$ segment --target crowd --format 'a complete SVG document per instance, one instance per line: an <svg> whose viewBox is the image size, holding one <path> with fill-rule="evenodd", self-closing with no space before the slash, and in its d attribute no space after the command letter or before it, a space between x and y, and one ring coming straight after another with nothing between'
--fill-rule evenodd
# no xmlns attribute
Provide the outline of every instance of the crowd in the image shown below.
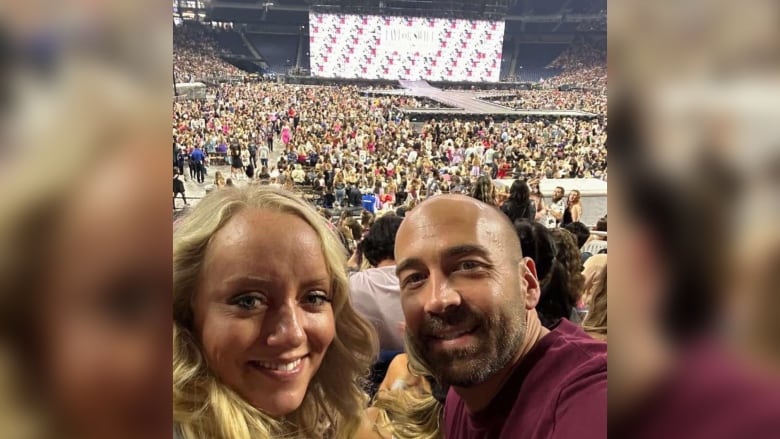
<svg viewBox="0 0 780 439"><path fill-rule="evenodd" d="M562 85L566 85L592 89L597 91L606 97L607 76L606 59L606 41L600 44L588 42L583 40L577 40L548 65L548 67L562 69L562 72L549 80L544 81L545 86L557 88Z"/></svg>
<svg viewBox="0 0 780 439"><path fill-rule="evenodd" d="M510 95L498 95L482 99L502 104L515 109L556 110L570 110L583 111L601 115L605 115L607 111L607 103L606 94L589 91L562 91L556 89L552 90L528 90L516 91Z"/></svg>
<svg viewBox="0 0 780 439"><path fill-rule="evenodd" d="M175 103L173 115L174 156L181 173L185 174L185 161L189 161L190 177L205 181L196 175L200 166L207 172L208 157L224 157L232 166L234 180L259 181L295 189L312 188L329 207L344 207L351 191L373 193L385 208L413 205L425 198L439 193L471 193L481 175L496 180L515 178L530 180L550 178L607 178L606 125L601 118L532 118L514 121L474 120L435 120L413 124L397 109L410 103L409 97L366 97L355 87L281 85L263 82L236 85L224 84L218 88L215 100L195 100ZM192 155L197 149L205 158L192 161ZM506 187L500 186L499 196L506 196Z"/></svg>
<svg viewBox="0 0 780 439"><path fill-rule="evenodd" d="M220 58L217 44L214 33L222 30L213 29L196 22L185 21L184 23L174 27L173 33L174 45L173 56L174 76L177 83L184 83L209 78L218 78L242 75L244 72Z"/></svg>

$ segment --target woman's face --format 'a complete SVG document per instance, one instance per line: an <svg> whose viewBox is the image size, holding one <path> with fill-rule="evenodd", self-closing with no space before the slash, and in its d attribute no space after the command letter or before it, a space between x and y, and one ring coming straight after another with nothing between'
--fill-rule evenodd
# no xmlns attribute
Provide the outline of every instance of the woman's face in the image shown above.
<svg viewBox="0 0 780 439"><path fill-rule="evenodd" d="M247 209L236 215L214 236L205 256L201 280L193 305L195 330L209 368L223 382L256 408L273 416L284 416L296 410L302 402L310 382L315 375L335 334L335 320L331 303L334 293L318 235L305 221L293 215L258 209Z"/></svg>
<svg viewBox="0 0 780 439"><path fill-rule="evenodd" d="M160 180L171 170L144 162L150 152L128 147L101 161L86 178L57 221L60 230L50 242L51 258L38 274L45 280L37 306L41 346L42 388L48 390L51 406L73 436L81 438L151 438L170 437L171 413L170 392L161 391L171 380L170 342L161 336L170 332L170 283L171 275L170 252L170 196L158 197ZM138 178L138 168L154 178Z"/></svg>
<svg viewBox="0 0 780 439"><path fill-rule="evenodd" d="M578 201L579 199L579 193L576 191L571 191L569 195L569 202L573 203Z"/></svg>

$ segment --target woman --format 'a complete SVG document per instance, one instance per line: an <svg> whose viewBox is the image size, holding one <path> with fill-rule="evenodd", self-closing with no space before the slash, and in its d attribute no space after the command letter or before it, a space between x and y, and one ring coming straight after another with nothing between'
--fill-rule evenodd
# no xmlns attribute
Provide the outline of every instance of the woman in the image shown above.
<svg viewBox="0 0 780 439"><path fill-rule="evenodd" d="M241 153L240 148L236 147L232 149L231 168L231 176L235 181L243 174L244 170L244 166L243 161L241 157Z"/></svg>
<svg viewBox="0 0 780 439"><path fill-rule="evenodd" d="M168 112L149 111L149 95L135 84L75 69L76 82L63 77L56 92L40 103L45 105L66 96L78 96L82 102L53 118L40 118L35 111L19 120L24 128L34 121L39 129L26 131L18 138L21 154L7 155L3 174L8 190L0 202L0 372L0 437L20 439L61 438L99 439L104 438L130 439L170 437L171 413L165 372L170 363L170 345L159 336L168 328L170 301L170 254L171 200L158 184L171 176L167 151L159 149L159 137L150 134ZM19 104L31 104L23 92ZM67 151L67 159L63 159L59 147ZM146 178L137 178L141 168ZM45 179L38 170L47 169Z"/></svg>
<svg viewBox="0 0 780 439"><path fill-rule="evenodd" d="M285 147L286 148L287 148L292 138L292 132L288 124L286 123L285 123L280 132L281 139Z"/></svg>
<svg viewBox="0 0 780 439"><path fill-rule="evenodd" d="M478 178L472 190L471 195L472 197L492 206L498 207L498 202L496 189L490 177L483 175Z"/></svg>
<svg viewBox="0 0 780 439"><path fill-rule="evenodd" d="M536 210L534 205L530 198L530 190L525 180L519 179L514 181L510 189L509 199L501 206L501 210L506 214L513 223L517 220L524 219L530 221L535 220Z"/></svg>
<svg viewBox="0 0 780 439"><path fill-rule="evenodd" d="M536 213L535 214L535 221L541 222L545 219L547 215L547 211L544 203L544 199L543 195L540 190L539 182L538 178L530 181L529 186L531 190L529 198L534 205Z"/></svg>
<svg viewBox="0 0 780 439"><path fill-rule="evenodd" d="M224 177L221 171L216 171L215 174L214 180L214 184L218 189L226 186L226 182Z"/></svg>
<svg viewBox="0 0 780 439"><path fill-rule="evenodd" d="M338 239L325 222L310 206L292 193L268 187L216 191L202 200L174 231L174 345L173 368L174 420L180 435L186 439L203 438L248 439L277 437L352 438L360 425L366 397L360 387L378 350L376 335L371 326L354 312L348 301L348 284L344 269L347 257Z"/></svg>
<svg viewBox="0 0 780 439"><path fill-rule="evenodd" d="M514 223L516 231L521 242L522 254L534 260L540 285L541 294L536 309L543 326L553 328L562 317L577 322L576 306L581 295L584 283L584 277L581 273L581 264L579 254L572 234L563 229L550 230L540 223L520 220Z"/></svg>
<svg viewBox="0 0 780 439"><path fill-rule="evenodd" d="M582 207L580 201L580 193L577 189L570 191L569 195L566 209L564 211L563 217L561 223L561 227L571 223L580 221L582 214Z"/></svg>
<svg viewBox="0 0 780 439"><path fill-rule="evenodd" d="M346 184L343 173L340 170L336 175L333 186L335 194L337 207L344 208L344 199L346 195Z"/></svg>
<svg viewBox="0 0 780 439"><path fill-rule="evenodd" d="M583 329L593 337L605 341L607 340L607 254L598 254L588 259L584 265L585 286L584 287L583 300L587 305L587 314L583 322Z"/></svg>

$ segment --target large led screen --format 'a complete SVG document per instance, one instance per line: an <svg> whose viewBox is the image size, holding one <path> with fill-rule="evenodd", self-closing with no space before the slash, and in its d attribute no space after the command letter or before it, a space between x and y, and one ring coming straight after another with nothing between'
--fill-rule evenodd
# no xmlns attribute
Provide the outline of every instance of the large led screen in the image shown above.
<svg viewBox="0 0 780 439"><path fill-rule="evenodd" d="M407 80L498 82L500 74L504 25L503 21L489 21L388 16L325 14L310 12L310 51L311 71L314 76L326 77Z"/></svg>

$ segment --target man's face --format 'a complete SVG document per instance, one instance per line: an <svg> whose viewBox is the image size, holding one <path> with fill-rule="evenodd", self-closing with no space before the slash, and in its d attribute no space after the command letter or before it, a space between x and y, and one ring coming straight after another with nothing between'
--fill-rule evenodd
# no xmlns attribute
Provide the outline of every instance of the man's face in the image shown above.
<svg viewBox="0 0 780 439"><path fill-rule="evenodd" d="M563 190L560 188L555 188L553 195L553 201L557 201L556 202L563 198L563 194L564 194Z"/></svg>
<svg viewBox="0 0 780 439"><path fill-rule="evenodd" d="M483 382L511 362L525 336L526 294L528 284L519 250L508 248L508 241L500 228L508 226L499 222L494 215L501 212L486 211L487 207L455 197L440 197L425 204L404 221L398 233L395 250L403 311L406 319L406 334L409 346L437 378L451 385L469 387ZM533 273L533 263L528 267Z"/></svg>

